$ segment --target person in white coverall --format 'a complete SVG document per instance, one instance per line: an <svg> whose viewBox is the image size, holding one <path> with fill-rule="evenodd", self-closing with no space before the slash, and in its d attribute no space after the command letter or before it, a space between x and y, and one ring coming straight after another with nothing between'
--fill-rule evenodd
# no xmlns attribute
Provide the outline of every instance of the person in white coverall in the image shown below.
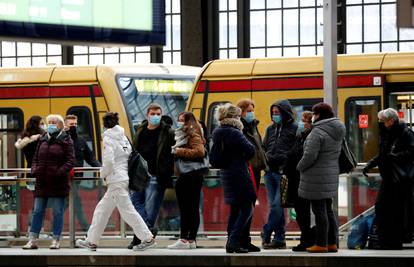
<svg viewBox="0 0 414 267"><path fill-rule="evenodd" d="M100 172L101 176L105 181L107 185L107 191L96 207L93 216L92 222L88 231L86 240L80 239L76 241L76 246L87 248L91 250L96 250L100 238L115 207L117 207L123 220L133 229L134 233L139 239L143 241L141 244L135 246L133 250L144 250L155 246L156 244L153 235L150 231L142 218L132 205L129 195L128 159L132 149L129 141L124 134L124 130L119 124L118 114L110 112L104 115L103 120L103 124L106 129L103 134L103 141L104 149L102 166Z"/></svg>

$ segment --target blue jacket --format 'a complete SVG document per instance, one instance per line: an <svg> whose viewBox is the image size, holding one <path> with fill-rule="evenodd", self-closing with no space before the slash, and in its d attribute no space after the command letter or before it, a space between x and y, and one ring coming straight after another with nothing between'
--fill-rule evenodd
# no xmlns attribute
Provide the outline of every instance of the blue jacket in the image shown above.
<svg viewBox="0 0 414 267"><path fill-rule="evenodd" d="M223 169L222 168L220 174L224 192L224 196L226 204L232 204L252 202L256 199L256 195L250 175L248 167L248 162L255 154L255 147L250 143L239 129L228 125L222 125L213 132L213 142L217 144L223 144L223 149L229 164ZM210 160L214 161L222 157L212 150L210 154Z"/></svg>

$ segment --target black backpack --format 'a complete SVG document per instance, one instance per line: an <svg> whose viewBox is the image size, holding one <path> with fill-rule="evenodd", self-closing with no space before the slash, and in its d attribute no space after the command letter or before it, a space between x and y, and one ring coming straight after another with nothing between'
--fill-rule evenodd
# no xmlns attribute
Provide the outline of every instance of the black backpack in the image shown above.
<svg viewBox="0 0 414 267"><path fill-rule="evenodd" d="M131 144L132 151L129 157L128 162L129 189L140 192L144 191L147 187L151 176L148 170L148 165L146 161L139 153L139 152L134 149Z"/></svg>

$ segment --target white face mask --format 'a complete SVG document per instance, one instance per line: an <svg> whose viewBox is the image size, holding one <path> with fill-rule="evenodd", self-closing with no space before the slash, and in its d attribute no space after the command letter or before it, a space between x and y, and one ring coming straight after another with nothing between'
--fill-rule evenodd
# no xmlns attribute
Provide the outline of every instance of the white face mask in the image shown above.
<svg viewBox="0 0 414 267"><path fill-rule="evenodd" d="M311 119L311 122L314 123L315 121L315 115L313 115Z"/></svg>

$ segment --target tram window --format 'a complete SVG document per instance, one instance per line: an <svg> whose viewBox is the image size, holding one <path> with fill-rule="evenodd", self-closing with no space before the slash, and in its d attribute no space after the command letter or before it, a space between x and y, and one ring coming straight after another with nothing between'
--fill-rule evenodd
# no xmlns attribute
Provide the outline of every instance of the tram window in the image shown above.
<svg viewBox="0 0 414 267"><path fill-rule="evenodd" d="M23 158L21 150L15 150L14 144L19 137L23 129L23 114L21 110L16 108L11 109L0 109L0 168L11 168L22 167Z"/></svg>
<svg viewBox="0 0 414 267"><path fill-rule="evenodd" d="M379 130L377 117L380 107L380 97L356 97L347 99L345 106L345 117L347 129L347 139L351 149L359 162L366 162L375 156L378 152Z"/></svg>
<svg viewBox="0 0 414 267"><path fill-rule="evenodd" d="M219 123L217 119L216 121L215 114L218 107L219 106L226 103L230 103L228 102L214 102L209 106L208 113L208 120L207 125L209 134L211 135L215 129L219 126Z"/></svg>
<svg viewBox="0 0 414 267"><path fill-rule="evenodd" d="M147 109L150 104L157 103L162 107L163 115L166 115L173 119L173 126L177 127L178 114L185 110L186 103L193 85L194 77L161 78L149 78L123 77L118 77L118 84L123 95L125 108L132 123L132 127L143 122L146 118Z"/></svg>
<svg viewBox="0 0 414 267"><path fill-rule="evenodd" d="M94 150L94 138L93 131L92 118L91 113L88 107L80 106L76 106L78 107L72 107L67 111L67 115L72 114L77 116L78 118L78 135L79 135L85 139L89 147L93 152ZM84 164L88 165L87 164L86 161Z"/></svg>
<svg viewBox="0 0 414 267"><path fill-rule="evenodd" d="M295 112L295 117L296 121L297 121L301 120L302 114L305 111L312 111L312 106L323 101L323 99L320 99L316 98L314 99L289 99L289 101L291 104L293 108L294 114Z"/></svg>

